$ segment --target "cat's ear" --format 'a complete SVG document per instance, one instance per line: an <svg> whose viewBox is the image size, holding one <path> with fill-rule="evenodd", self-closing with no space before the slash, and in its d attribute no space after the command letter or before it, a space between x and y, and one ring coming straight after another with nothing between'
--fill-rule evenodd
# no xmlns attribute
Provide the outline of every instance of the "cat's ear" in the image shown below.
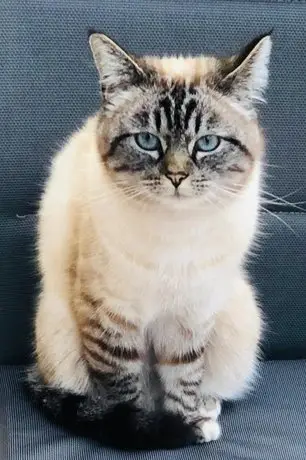
<svg viewBox="0 0 306 460"><path fill-rule="evenodd" d="M217 84L219 90L237 99L237 101L248 109L252 108L255 101L264 101L264 92L268 84L269 64L272 44L271 37L271 32L257 38L247 45L240 54L229 59L220 60L220 67L219 80Z"/></svg>
<svg viewBox="0 0 306 460"><path fill-rule="evenodd" d="M92 32L94 33L89 33L89 42L97 70L98 70L102 92L105 94L109 92L111 93L121 88L125 88L127 85L136 83L145 76L144 70L139 65L133 58L114 42L109 38L103 34Z"/></svg>

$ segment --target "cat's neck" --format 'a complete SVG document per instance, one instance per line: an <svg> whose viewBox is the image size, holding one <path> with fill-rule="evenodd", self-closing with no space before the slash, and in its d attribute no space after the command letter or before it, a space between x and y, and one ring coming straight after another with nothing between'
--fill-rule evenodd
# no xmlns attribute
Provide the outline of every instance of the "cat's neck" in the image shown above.
<svg viewBox="0 0 306 460"><path fill-rule="evenodd" d="M126 200L118 194L111 199L98 201L91 207L92 219L96 237L102 246L107 244L110 250L119 251L136 260L148 265L181 265L196 264L209 265L229 256L239 259L247 249L254 232L257 211L255 205L250 203L250 198L243 196L232 202L227 209L207 207L202 209L177 211L177 210L167 211L148 204L144 204L140 201Z"/></svg>

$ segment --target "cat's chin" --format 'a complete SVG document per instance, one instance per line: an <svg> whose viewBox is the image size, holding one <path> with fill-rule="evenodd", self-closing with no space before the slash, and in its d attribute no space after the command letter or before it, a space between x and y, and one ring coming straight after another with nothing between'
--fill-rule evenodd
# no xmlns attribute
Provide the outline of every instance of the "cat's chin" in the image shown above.
<svg viewBox="0 0 306 460"><path fill-rule="evenodd" d="M194 208L195 209L199 207L200 199L200 197L197 197L181 193L162 197L159 200L160 205L165 207L166 208L181 210L188 209L190 210Z"/></svg>

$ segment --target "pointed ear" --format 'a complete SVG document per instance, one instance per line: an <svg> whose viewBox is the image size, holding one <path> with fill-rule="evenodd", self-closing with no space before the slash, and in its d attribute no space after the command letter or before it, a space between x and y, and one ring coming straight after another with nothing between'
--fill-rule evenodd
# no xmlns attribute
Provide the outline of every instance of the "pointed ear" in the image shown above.
<svg viewBox="0 0 306 460"><path fill-rule="evenodd" d="M137 84L145 75L144 71L134 59L114 42L105 35L98 33L91 33L89 36L89 42L97 70L99 74L102 91L104 95L111 93L117 89L122 89L131 84Z"/></svg>
<svg viewBox="0 0 306 460"><path fill-rule="evenodd" d="M272 44L271 37L272 30L270 33L259 37L252 41L240 54L229 59L220 60L220 69L221 77L217 85L219 90L235 98L242 105L248 109L252 108L254 102L259 101L264 101L263 95L268 83L268 68Z"/></svg>

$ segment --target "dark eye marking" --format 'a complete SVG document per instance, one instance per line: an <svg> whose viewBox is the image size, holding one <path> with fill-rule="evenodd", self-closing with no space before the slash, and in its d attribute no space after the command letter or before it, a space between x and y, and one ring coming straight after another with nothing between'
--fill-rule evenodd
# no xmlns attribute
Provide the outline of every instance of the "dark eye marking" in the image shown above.
<svg viewBox="0 0 306 460"><path fill-rule="evenodd" d="M130 137L131 134L130 133L126 133L124 134L123 134L114 138L110 144L110 147L107 156L110 157L115 153L116 149L122 140L126 139L126 138Z"/></svg>
<svg viewBox="0 0 306 460"><path fill-rule="evenodd" d="M230 137L223 137L223 139L238 147L241 151L251 158L253 158L250 152L245 145L241 143L238 139Z"/></svg>
<svg viewBox="0 0 306 460"><path fill-rule="evenodd" d="M195 133L197 134L199 131L201 125L202 117L201 113L199 112L196 117L195 124Z"/></svg>
<svg viewBox="0 0 306 460"><path fill-rule="evenodd" d="M149 113L147 111L143 110L135 115L135 118L139 121L142 126L147 126L149 121Z"/></svg>
<svg viewBox="0 0 306 460"><path fill-rule="evenodd" d="M197 105L196 101L193 99L192 99L187 103L186 108L186 110L184 124L184 129L187 130L188 128L189 122L192 115Z"/></svg>
<svg viewBox="0 0 306 460"><path fill-rule="evenodd" d="M154 115L155 123L157 131L160 132L161 124L161 117L160 110L156 109L155 108Z"/></svg>
<svg viewBox="0 0 306 460"><path fill-rule="evenodd" d="M245 171L245 169L244 169L238 165L234 164L236 165L234 165L230 167L228 167L228 171L242 173L246 172Z"/></svg>
<svg viewBox="0 0 306 460"><path fill-rule="evenodd" d="M164 111L167 121L167 126L169 131L171 131L173 128L173 123L171 114L171 110L172 106L171 101L169 97L166 97L159 102L160 107L164 109Z"/></svg>
<svg viewBox="0 0 306 460"><path fill-rule="evenodd" d="M209 155L205 155L201 158L197 158L197 144L195 144L191 158L198 167L202 164L209 164L211 168L214 164L214 168L216 168L217 162L225 158L228 152L228 149L230 149L230 153L233 149L228 148L223 148L219 151L215 153L213 151L214 149L211 150L212 153ZM223 136L218 138L222 141L225 141L232 145L237 147L247 156L253 161L252 155L246 147L246 146L241 143L238 139L230 137ZM238 165L234 165L227 169L237 172L244 172ZM206 151L209 153L209 150Z"/></svg>
<svg viewBox="0 0 306 460"><path fill-rule="evenodd" d="M145 167L141 164L137 165L136 163L135 165L129 164L120 164L122 165L114 166L112 167L113 171L118 172L138 172L143 170L144 168Z"/></svg>

